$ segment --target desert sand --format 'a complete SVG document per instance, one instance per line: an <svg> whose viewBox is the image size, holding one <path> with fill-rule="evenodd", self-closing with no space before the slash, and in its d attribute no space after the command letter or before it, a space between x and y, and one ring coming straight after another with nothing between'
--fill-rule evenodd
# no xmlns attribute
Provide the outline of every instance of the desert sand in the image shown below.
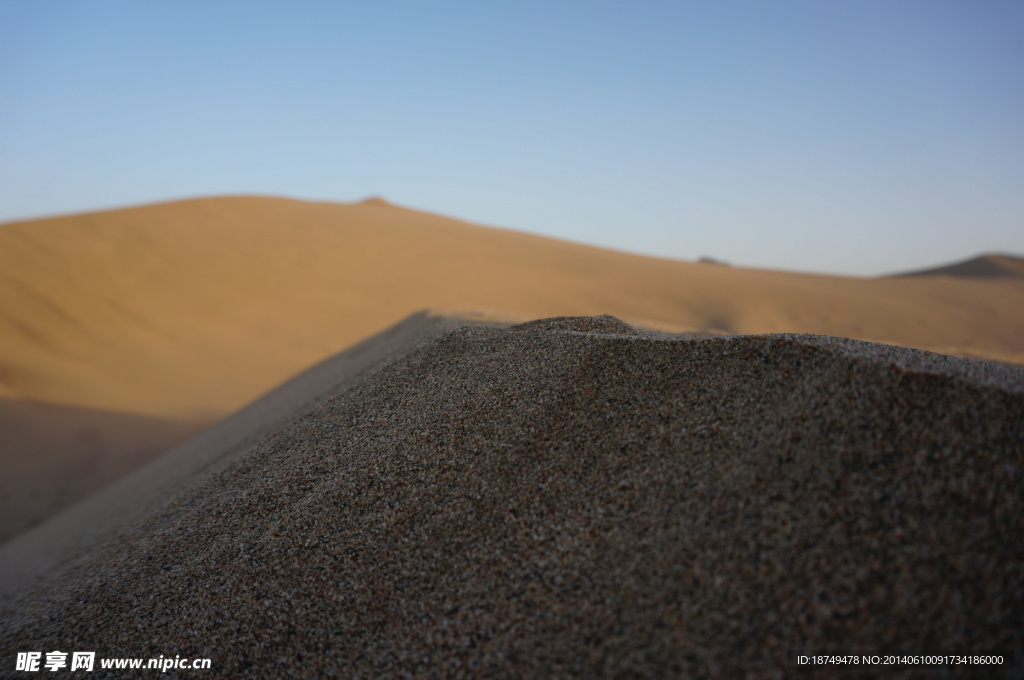
<svg viewBox="0 0 1024 680"><path fill-rule="evenodd" d="M96 650L99 657L210 657L214 677L793 677L793 651L1024 651L1024 546L1017 538L1024 530L1024 368L840 338L794 334L712 337L681 336L637 330L611 317L545 319L507 328L420 315L306 373L82 505L0 548L0 585L0 659L28 650ZM1014 677L1020 668L987 668L983 677ZM952 666L941 677L975 677L976 669ZM920 668L888 670L884 677L919 677Z"/></svg>
<svg viewBox="0 0 1024 680"><path fill-rule="evenodd" d="M0 443L6 489L0 493L0 539L16 535L196 432L235 412L299 372L421 310L513 321L563 315L612 314L636 326L671 331L702 330L717 333L815 333L892 343L958 355L1024 362L1024 282L1014 258L981 260L1012 275L983 277L949 274L868 279L799 274L637 256L479 225L396 206L378 198L354 204L316 203L264 197L229 197L191 200L0 225L0 421L19 423Z"/></svg>

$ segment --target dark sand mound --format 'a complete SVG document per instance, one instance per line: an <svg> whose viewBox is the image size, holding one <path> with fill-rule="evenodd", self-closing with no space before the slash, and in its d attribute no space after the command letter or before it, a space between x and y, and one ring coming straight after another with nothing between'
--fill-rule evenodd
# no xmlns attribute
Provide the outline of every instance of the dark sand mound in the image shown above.
<svg viewBox="0 0 1024 680"><path fill-rule="evenodd" d="M89 649L103 656L211 656L214 677L785 677L787 650L1020 650L1024 645L1024 376L1020 369L891 347L809 336L763 336L687 339L632 333L611 319L564 319L507 329L463 328L445 334L373 373L234 457L224 468L166 496L165 503L6 598L0 613L5 669L18 650Z"/></svg>
<svg viewBox="0 0 1024 680"><path fill-rule="evenodd" d="M898 277L927 276L946 276L962 278L988 279L999 278L1011 278L1024 279L1024 258L1007 255L992 254L980 256L964 261L944 266L894 275Z"/></svg>

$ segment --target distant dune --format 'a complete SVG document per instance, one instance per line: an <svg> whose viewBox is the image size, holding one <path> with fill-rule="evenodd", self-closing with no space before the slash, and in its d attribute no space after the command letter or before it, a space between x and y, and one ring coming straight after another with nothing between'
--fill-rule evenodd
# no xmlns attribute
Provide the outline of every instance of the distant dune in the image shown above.
<svg viewBox="0 0 1024 680"><path fill-rule="evenodd" d="M952 354L1024 362L1024 278L914 276L871 279L787 273L644 257L474 224L393 205L380 197L353 204L318 203L266 197L228 197L191 200L0 225L0 396L7 404L32 403L36 417L24 420L17 447L0 451L7 467L22 464L11 459L38 456L53 463L39 468L40 480L71 471L85 450L78 434L90 428L79 419L46 418L44 406L71 408L108 426L114 413L128 422L159 421L161 435L134 448L108 430L88 442L89 455L135 461L158 440L167 446L235 411L293 375L422 309L510 321L569 315L612 314L635 326L673 331L699 330L735 334L790 332L825 334L891 343ZM84 482L60 497L68 504L95 488ZM15 523L0 532L8 536L24 526Z"/></svg>
<svg viewBox="0 0 1024 680"><path fill-rule="evenodd" d="M934 268L897 274L893 276L943 276L986 279L999 278L1009 278L1024 279L1024 258L1009 255L995 254L986 254L964 261Z"/></svg>

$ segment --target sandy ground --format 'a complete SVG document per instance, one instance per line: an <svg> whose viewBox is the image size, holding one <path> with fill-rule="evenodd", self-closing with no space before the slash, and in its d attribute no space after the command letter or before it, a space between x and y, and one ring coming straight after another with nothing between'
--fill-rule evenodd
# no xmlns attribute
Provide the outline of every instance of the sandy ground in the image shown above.
<svg viewBox="0 0 1024 680"><path fill-rule="evenodd" d="M239 197L206 199L0 225L0 414L0 419L18 423L19 432L0 444L1 477L12 481L0 489L0 537L10 535L80 498L199 429L234 412L301 371L423 309L513 321L560 315L612 314L635 325L672 331L700 329L723 333L801 332L874 340L975 357L1024 362L1024 277L1013 268L1019 260L990 258L950 275L873 279L806 275L641 257L499 229L487 228L374 200L355 204L314 203L270 198ZM81 474L85 460L102 473Z"/></svg>
<svg viewBox="0 0 1024 680"><path fill-rule="evenodd" d="M94 649L102 657L209 656L216 677L824 677L793 667L792 650L1024 652L1024 546L1014 538L1024 533L1024 368L849 340L793 334L699 338L639 332L612 318L554 319L500 328L419 317L272 392L254 412L206 431L222 437L197 453L182 447L137 473L137 488L165 479L156 497L132 499L130 484L73 514L93 531L61 536L51 521L0 549L0 565L23 561L4 576L0 608L1 676L19 650ZM943 668L941 677L978 677L976 668ZM987 668L981 677L1019 677L1019 668ZM884 677L921 677L916 669L888 670ZM843 677L879 677L872 670Z"/></svg>

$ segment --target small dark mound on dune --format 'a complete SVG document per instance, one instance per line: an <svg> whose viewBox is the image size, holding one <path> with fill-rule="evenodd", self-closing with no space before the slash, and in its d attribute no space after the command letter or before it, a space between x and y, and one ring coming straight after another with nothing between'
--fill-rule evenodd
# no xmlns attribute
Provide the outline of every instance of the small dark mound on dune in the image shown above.
<svg viewBox="0 0 1024 680"><path fill-rule="evenodd" d="M8 600L0 612L5 661L21 650L89 649L103 656L187 655L213 658L213 677L787 677L807 672L791 665L791 650L903 651L987 651L1024 649L1024 382L1018 369L877 345L804 336L758 336L694 339L649 337L607 318L545 320L508 329L462 328L425 344L260 443L214 478L180 492L156 515L125 525L120 535ZM984 677L1012 677L1017 670L987 668ZM950 667L940 677L972 677L969 669ZM885 673L885 677L920 676L920 668Z"/></svg>
<svg viewBox="0 0 1024 680"><path fill-rule="evenodd" d="M946 276L958 278L981 279L997 279L1001 278L1016 279L1024 279L1024 258L1010 255L998 254L989 254L976 257L968 260L934 268L893 275L899 277L932 276Z"/></svg>

